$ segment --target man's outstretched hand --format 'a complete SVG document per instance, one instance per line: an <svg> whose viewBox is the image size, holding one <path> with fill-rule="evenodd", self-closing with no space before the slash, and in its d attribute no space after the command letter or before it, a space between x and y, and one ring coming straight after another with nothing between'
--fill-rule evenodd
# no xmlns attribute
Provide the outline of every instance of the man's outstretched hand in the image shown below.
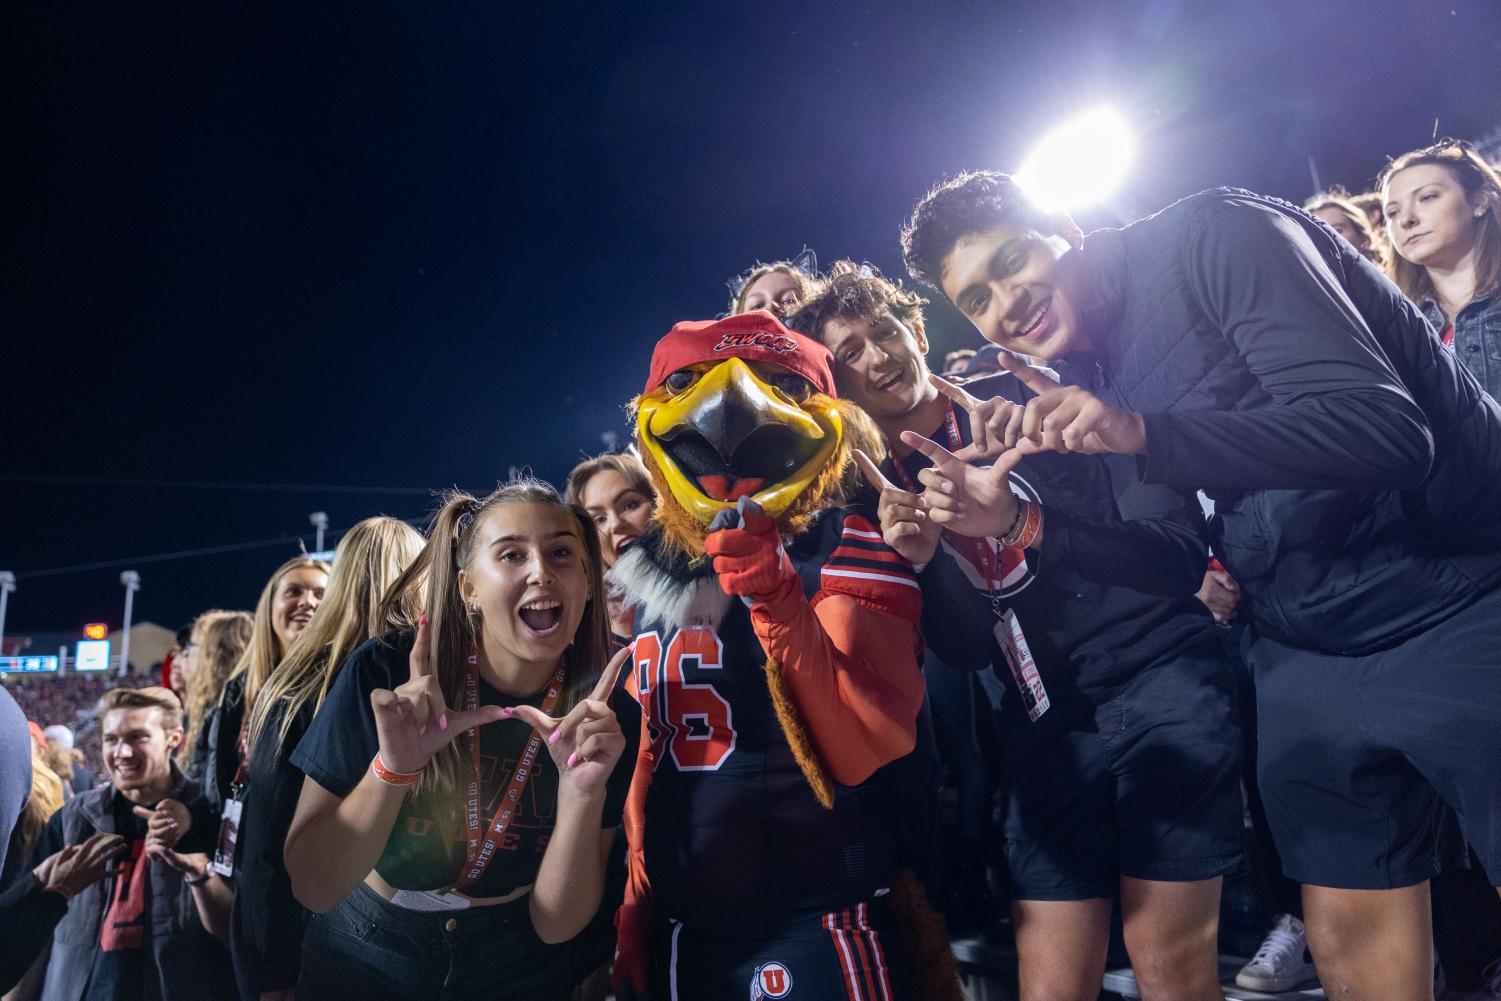
<svg viewBox="0 0 1501 1001"><path fill-rule="evenodd" d="M1077 386L1061 386L1042 371L1002 351L1000 358L1002 365L1037 395L1027 402L1016 447L1023 454L1050 451L1095 454L1140 454L1146 451L1145 423L1141 415L1106 403L1087 390Z"/></svg>
<svg viewBox="0 0 1501 1001"><path fill-rule="evenodd" d="M1017 517L1019 501L1009 484L1009 474L1025 455L1019 447L1003 452L989 468L971 465L943 446L911 431L901 433L902 442L926 456L934 464L918 473L919 480L926 488L920 499L932 521L960 535L979 538L1000 536L1010 529Z"/></svg>
<svg viewBox="0 0 1501 1001"><path fill-rule="evenodd" d="M57 893L69 900L81 890L118 870L110 864L127 848L127 841L120 835L100 832L91 836L81 843L67 846L45 859L33 870L33 874L42 886L44 891Z"/></svg>
<svg viewBox="0 0 1501 1001"><path fill-rule="evenodd" d="M887 545L915 566L924 566L934 558L941 535L941 527L930 519L920 495L900 488L887 479L873 460L861 450L855 449L853 455L868 483L881 492L876 511L884 539Z"/></svg>

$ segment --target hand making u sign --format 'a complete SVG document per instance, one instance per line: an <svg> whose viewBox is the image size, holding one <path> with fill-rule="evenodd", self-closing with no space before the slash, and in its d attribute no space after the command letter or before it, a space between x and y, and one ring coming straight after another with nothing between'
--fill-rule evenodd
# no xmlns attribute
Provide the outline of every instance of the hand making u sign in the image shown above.
<svg viewBox="0 0 1501 1001"><path fill-rule="evenodd" d="M919 494L904 490L887 479L873 460L863 451L856 449L853 454L856 462L868 482L881 492L876 512L882 529L883 540L900 555L916 566L923 566L931 561L937 549L941 533L941 527L929 518Z"/></svg>
<svg viewBox="0 0 1501 1001"><path fill-rule="evenodd" d="M1021 436L1026 407L999 396L986 400L974 396L960 386L930 372L929 381L936 389L964 412L968 416L971 442L954 453L955 457L966 462L995 458L1016 446ZM1046 380L1046 374L1039 373Z"/></svg>
<svg viewBox="0 0 1501 1001"><path fill-rule="evenodd" d="M379 758L385 768L397 773L419 773L439 750L470 728L505 718L502 707L486 704L473 710L456 710L448 707L433 665L431 633L427 615L420 618L409 662L409 680L393 690L376 689L371 692L370 699L379 741Z"/></svg>
<svg viewBox="0 0 1501 1001"><path fill-rule="evenodd" d="M1060 385L1041 370L1006 352L1001 352L1001 364L1037 395L1026 403L1016 447L1024 454L1049 451L1101 454L1105 453L1138 454L1146 451L1145 423L1140 414L1114 407L1082 387Z"/></svg>
<svg viewBox="0 0 1501 1001"><path fill-rule="evenodd" d="M504 718L512 718L530 724L544 739L564 785L581 794L601 793L626 746L626 739L608 700L632 648L627 646L616 653L608 663L587 699L583 699L561 718L551 716L534 706L520 705L500 710Z"/></svg>

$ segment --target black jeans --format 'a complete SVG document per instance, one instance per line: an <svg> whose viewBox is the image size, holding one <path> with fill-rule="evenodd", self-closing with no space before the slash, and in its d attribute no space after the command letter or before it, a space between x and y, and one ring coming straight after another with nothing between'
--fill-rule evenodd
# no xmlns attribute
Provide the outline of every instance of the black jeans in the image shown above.
<svg viewBox="0 0 1501 1001"><path fill-rule="evenodd" d="M567 947L546 945L537 936L531 922L527 896L507 904L458 911L427 913L397 908L363 884L330 913L313 915L304 940L302 968L296 990L299 1001L320 999L434 999L438 1001L568 1001L572 990Z"/></svg>

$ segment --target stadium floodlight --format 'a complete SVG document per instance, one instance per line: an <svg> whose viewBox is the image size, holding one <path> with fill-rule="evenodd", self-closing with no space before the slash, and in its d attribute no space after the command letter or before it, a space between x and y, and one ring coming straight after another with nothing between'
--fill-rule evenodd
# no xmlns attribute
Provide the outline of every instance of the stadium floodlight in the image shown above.
<svg viewBox="0 0 1501 1001"><path fill-rule="evenodd" d="M3 654L3 645L6 614L9 594L16 590L16 578L13 571L0 571L0 654Z"/></svg>
<svg viewBox="0 0 1501 1001"><path fill-rule="evenodd" d="M315 549L319 552L324 551L324 536L329 524L329 515L325 512L319 511L309 514L309 520L315 529L316 533Z"/></svg>
<svg viewBox="0 0 1501 1001"><path fill-rule="evenodd" d="M1015 176L1016 181L1039 206L1047 211L1075 211L1109 198L1125 177L1134 157L1134 143L1128 123L1115 109L1101 107L1077 116L1043 138L1026 158Z"/></svg>
<svg viewBox="0 0 1501 1001"><path fill-rule="evenodd" d="M133 602L133 594L140 589L140 577L137 571L127 570L120 574L120 583L125 589L125 601L121 639L121 658L119 672L121 678L129 673L129 662L130 632L132 624Z"/></svg>

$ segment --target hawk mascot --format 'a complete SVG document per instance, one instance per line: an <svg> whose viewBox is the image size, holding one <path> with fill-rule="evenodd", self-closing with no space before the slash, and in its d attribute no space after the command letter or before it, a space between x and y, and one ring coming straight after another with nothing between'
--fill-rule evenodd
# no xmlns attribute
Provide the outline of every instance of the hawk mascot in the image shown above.
<svg viewBox="0 0 1501 1001"><path fill-rule="evenodd" d="M760 310L716 321L678 323L655 347L644 392L633 402L639 450L660 498L654 526L616 565L612 577L635 613L631 688L643 707L642 738L626 820L631 879L618 917L617 997L656 1001L782 998L939 1001L960 997L956 968L943 929L912 872L925 869L934 830L934 776L919 663L921 597L913 567L883 543L874 511L841 504L849 484L851 428L864 416L836 396L829 351Z"/></svg>

